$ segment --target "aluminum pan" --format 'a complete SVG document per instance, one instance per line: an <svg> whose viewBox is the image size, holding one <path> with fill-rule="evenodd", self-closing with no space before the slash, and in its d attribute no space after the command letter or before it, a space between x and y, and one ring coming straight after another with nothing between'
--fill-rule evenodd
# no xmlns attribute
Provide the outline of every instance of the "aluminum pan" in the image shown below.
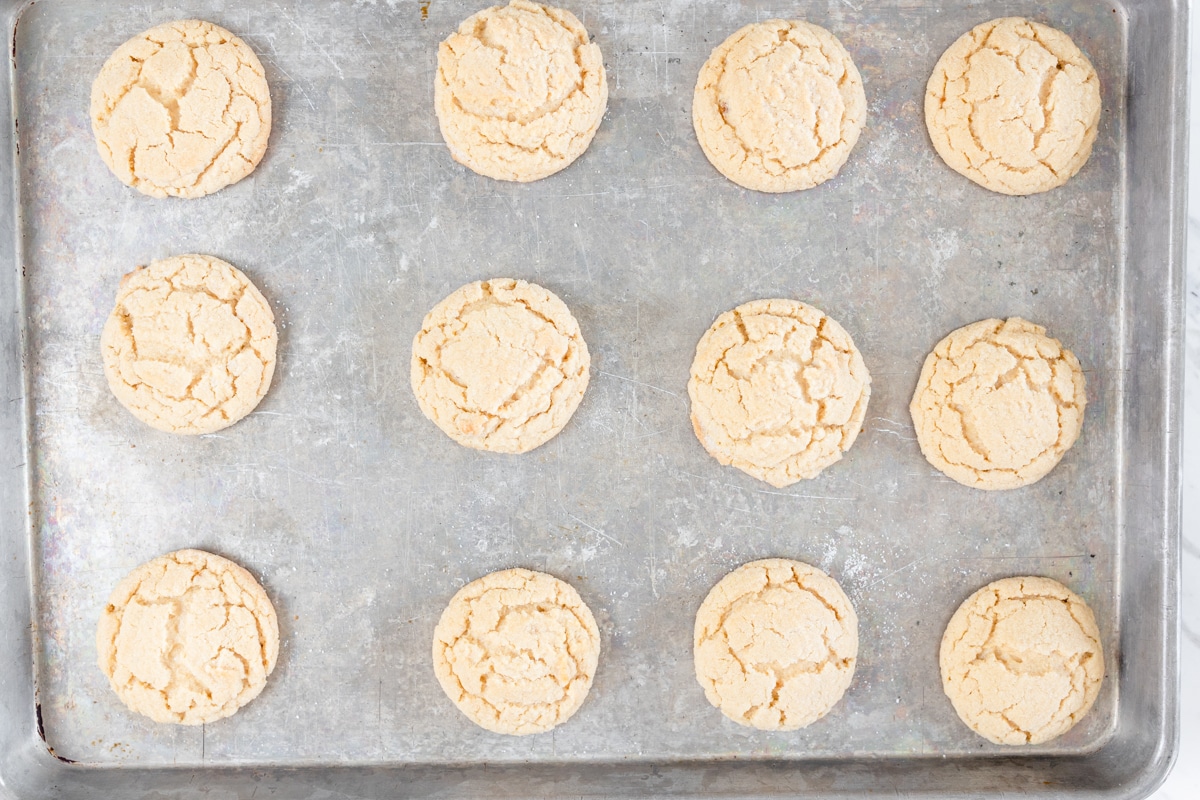
<svg viewBox="0 0 1200 800"><path fill-rule="evenodd" d="M726 790L768 789L777 778L799 788L906 786L917 755L944 755L988 786L1030 787L1040 768L1062 779L1077 763L1099 789L1107 776L1095 761L1174 736L1173 593L1174 429L1178 285L1178 191L1156 181L1178 171L1177 82L1140 87L1155 58L1179 68L1182 13L1161 7L1066 6L1037 15L1070 31L1101 69L1108 112L1089 168L1060 193L1015 201L979 191L939 165L920 129L919 94L936 54L974 21L1029 8L814 7L806 14L842 37L864 73L872 117L842 177L817 191L780 199L744 193L714 175L695 146L688 122L690 84L709 47L743 21L786 13L768 6L595 5L580 14L605 51L612 90L609 115L588 155L564 174L528 187L499 186L454 167L440 145L428 106L433 44L471 9L461 4L385 7L272 6L220 15L202 4L179 11L227 24L262 53L277 105L271 152L252 180L197 203L159 203L116 186L93 152L86 121L86 85L109 51L128 34L176 14L42 1L22 15L15 46L33 442L32 486L42 708L46 739L58 754L154 783L172 779L133 765L546 762L503 777L557 782L555 769L615 792L619 770L585 764L619 759L678 766L657 790L700 791L714 759L757 758L780 762L721 771ZM719 310L772 293L800 297L829 311L854 334L876 379L867 428L847 459L815 481L779 495L707 460L687 430L683 385L695 340ZM224 434L187 445L137 428L106 394L93 346L120 272L149 258L192 249L218 253L247 270L276 304L284 334L279 381L259 413ZM121 573L154 554L182 545L206 546L234 557L261 575L287 621L281 665L264 695L232 721L200 731L161 730L128 718L103 686L90 644L96 610ZM523 460L468 454L441 440L406 393L407 344L425 309L461 282L498 273L530 278L557 290L579 315L597 371L575 421L554 443ZM933 474L917 453L904 410L923 353L949 328L994 313L1045 320L1089 368L1089 421L1083 440L1051 478L1024 492L983 498ZM1086 723L1032 761L1001 759L962 730L936 684L936 640L955 603L988 578L1025 571L1056 575L1081 591L1098 611L1111 665L1146 657L1153 669L1122 672ZM690 676L690 617L703 592L727 569L751 557L781 553L814 561L842 580L860 612L864 651L855 685L832 717L796 736L748 733L714 718ZM425 664L431 622L460 582L513 562L551 570L574 581L600 618L607 648L592 698L570 725L533 740L496 740L449 713ZM1138 119L1164 118L1158 149L1137 146ZM335 780L365 787L381 772L340 773ZM1149 613L1164 616L1168 627L1120 625ZM98 781L95 771L75 770L71 780ZM1125 129L1122 85L1134 110ZM862 756L893 758L869 771ZM424 774L429 787L458 773ZM1143 44L1157 23L1157 53Z"/></svg>

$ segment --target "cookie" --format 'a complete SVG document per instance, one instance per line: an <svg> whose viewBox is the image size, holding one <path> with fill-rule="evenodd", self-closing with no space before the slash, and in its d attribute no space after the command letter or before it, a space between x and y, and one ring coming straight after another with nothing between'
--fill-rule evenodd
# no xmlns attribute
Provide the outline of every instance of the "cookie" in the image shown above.
<svg viewBox="0 0 1200 800"><path fill-rule="evenodd" d="M471 283L458 289L429 312L413 342L410 379L421 411L454 441L471 448L503 453L524 453L549 441L566 425L580 403L589 379L590 357L578 324L563 302L551 292L535 284L509 279L496 279Z"/></svg>
<svg viewBox="0 0 1200 800"><path fill-rule="evenodd" d="M1078 438L1083 423L1086 400L1084 375L1077 358L1058 341L1045 335L1045 328L1018 318L985 320L960 328L944 338L926 358L910 408L921 450L931 465L963 485L990 490L1018 488L1040 480L1057 464Z"/></svg>
<svg viewBox="0 0 1200 800"><path fill-rule="evenodd" d="M826 715L850 686L858 654L857 615L839 584L819 569L801 562L777 558L746 563L725 576L708 594L697 613L694 632L695 674L709 702L737 724L764 730L794 730L806 726Z"/></svg>
<svg viewBox="0 0 1200 800"><path fill-rule="evenodd" d="M167 258L128 274L122 279L114 307L102 331L101 346L105 374L113 394L137 418L160 431L183 434L212 433L234 424L255 408L268 390L275 367L277 336L273 313L265 298L243 273L216 257L192 254Z"/></svg>
<svg viewBox="0 0 1200 800"><path fill-rule="evenodd" d="M745 188L766 192L788 192L812 188L837 175L857 141L866 119L866 101L860 73L840 41L824 28L802 21L773 20L743 26L714 50L700 71L693 98L693 122L698 141L707 158L722 175Z"/></svg>
<svg viewBox="0 0 1200 800"><path fill-rule="evenodd" d="M479 174L499 180L526 182L541 179L566 168L588 148L606 110L608 91L601 53L577 18L568 11L523 0L512 0L508 6L491 7L469 17L439 45L434 101L441 132L454 159Z"/></svg>
<svg viewBox="0 0 1200 800"><path fill-rule="evenodd" d="M720 464L731 465L780 489L802 479L813 478L850 448L862 427L870 394L870 375L850 336L839 324L815 308L794 300L772 299L749 302L719 316L699 342L688 383L693 428L702 445Z"/></svg>
<svg viewBox="0 0 1200 800"><path fill-rule="evenodd" d="M133 570L113 591L99 621L96 641L99 665L123 704L157 722L197 725L228 717L259 695L275 666L280 645L276 613L266 593L249 572L225 558L197 550L180 550L154 559Z"/></svg>
<svg viewBox="0 0 1200 800"><path fill-rule="evenodd" d="M1042 744L1067 732L1090 710L1098 695L1105 671L1100 635L1092 612L1082 599L1055 580L1039 577L1013 577L993 582L973 594L954 612L941 642L940 661L943 688L962 721L980 735L999 745Z"/></svg>
<svg viewBox="0 0 1200 800"><path fill-rule="evenodd" d="M1102 106L1099 80L1093 65L1065 33L1030 20L1012 17L983 22L958 39L942 54L928 82L925 103L926 126L936 151L949 167L989 190L1010 195L1027 195L1046 191L1065 184L1088 161L1096 135Z"/></svg>
<svg viewBox="0 0 1200 800"><path fill-rule="evenodd" d="M271 125L271 100L264 70L256 55L243 41L225 29L201 20L180 20L149 29L121 45L106 62L91 86L91 120L99 151L106 165L123 182L152 197L202 197L243 179L255 169L266 151Z"/></svg>
<svg viewBox="0 0 1200 800"><path fill-rule="evenodd" d="M583 703L591 687L600 652L600 636L594 617L575 589L557 578L525 569L510 569L485 575L463 587L451 600L435 628L432 656L435 673L445 693L472 722L494 733L522 735L544 732L568 720Z"/></svg>

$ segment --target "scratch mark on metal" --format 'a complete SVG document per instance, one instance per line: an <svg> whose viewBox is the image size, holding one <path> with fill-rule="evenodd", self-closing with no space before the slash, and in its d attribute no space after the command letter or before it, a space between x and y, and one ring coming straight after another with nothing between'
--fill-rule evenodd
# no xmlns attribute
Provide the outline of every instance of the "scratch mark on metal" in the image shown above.
<svg viewBox="0 0 1200 800"><path fill-rule="evenodd" d="M802 499L850 502L856 498L831 496L813 495L771 490L742 486L726 482L721 482L711 478L680 470L681 474L701 480L712 482L731 488L763 494L791 497Z"/></svg>
<svg viewBox="0 0 1200 800"><path fill-rule="evenodd" d="M601 538L623 548L625 545L620 541L596 527L568 512L563 509L564 513L573 520L597 534Z"/></svg>
<svg viewBox="0 0 1200 800"><path fill-rule="evenodd" d="M902 567L878 579L867 585L864 589L869 589L892 578L897 575L908 570L925 561L933 557L928 555L917 559Z"/></svg>
<svg viewBox="0 0 1200 800"><path fill-rule="evenodd" d="M287 12L278 4L274 4L276 10L287 23L300 32L306 43L310 45L321 55L325 58L336 71L340 80L345 80L343 71L338 63L322 45L310 37L306 29L289 16Z"/></svg>
<svg viewBox="0 0 1200 800"><path fill-rule="evenodd" d="M597 374L603 375L609 377L648 388L678 398L678 394L669 390L647 383L630 378L607 372L601 370L597 370Z"/></svg>

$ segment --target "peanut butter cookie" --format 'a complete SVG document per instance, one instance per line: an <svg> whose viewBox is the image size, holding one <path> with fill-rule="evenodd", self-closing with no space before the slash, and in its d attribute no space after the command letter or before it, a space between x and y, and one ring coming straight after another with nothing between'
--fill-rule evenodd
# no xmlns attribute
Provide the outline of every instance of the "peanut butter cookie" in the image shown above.
<svg viewBox="0 0 1200 800"><path fill-rule="evenodd" d="M788 192L811 188L835 176L847 159L862 130L866 115L865 93L859 72L841 42L824 28L802 21L773 20L744 26L715 49L700 71L693 99L693 123L700 146L713 166L729 179L746 188L767 192Z"/></svg>
<svg viewBox="0 0 1200 800"><path fill-rule="evenodd" d="M1044 743L1070 730L1090 709L1098 696L1105 672L1100 635L1092 612L1082 599L1055 580L1039 577L1014 577L993 582L974 593L958 608L947 626L940 649L940 665L944 690L962 721L993 743L1015 745Z"/></svg>
<svg viewBox="0 0 1200 800"><path fill-rule="evenodd" d="M568 11L523 0L512 0L508 6L494 6L472 15L439 46L435 91L435 109L443 136L454 159L479 174L499 180L526 182L541 179L564 169L586 151L599 126L607 105L607 83L600 51L577 18Z"/></svg>
<svg viewBox="0 0 1200 800"><path fill-rule="evenodd" d="M249 572L225 558L197 550L181 550L153 559L131 572L114 590L102 614L97 631L98 663L119 698L132 710L159 722L198 725L230 716L259 695L275 665L280 646L276 612L263 589Z"/></svg>
<svg viewBox="0 0 1200 800"><path fill-rule="evenodd" d="M436 676L446 694L472 721L491 732L520 735L544 732L568 720L582 704L590 689L599 658L600 636L593 615L572 586L551 576L520 568L491 573L466 585L451 600L434 631L433 660Z"/></svg>
<svg viewBox="0 0 1200 800"><path fill-rule="evenodd" d="M699 341L688 386L694 431L705 449L722 464L730 465L780 488L817 475L850 448L863 425L870 394L870 377L862 358L846 330L819 310L798 301L775 299L749 302L721 315Z"/></svg>
<svg viewBox="0 0 1200 800"><path fill-rule="evenodd" d="M150 196L194 198L210 194L251 174L265 153L271 127L271 101L263 67L254 53L242 40L223 28L201 20L180 20L149 29L121 45L106 62L91 87L91 120L100 155L113 173L125 183Z"/></svg>
<svg viewBox="0 0 1200 800"><path fill-rule="evenodd" d="M928 81L925 104L925 120L934 147L948 166L986 188L1009 195L1030 195L1064 185L1088 160L1096 137L1101 109L1100 83L1093 65L1065 33L1036 22L1011 16L982 23L961 37L944 52Z"/></svg>
<svg viewBox="0 0 1200 800"><path fill-rule="evenodd" d="M695 673L709 701L737 724L768 730L796 730L822 718L840 700L852 680L858 653L857 615L839 584L819 569L801 562L776 558L747 563L726 575L708 594L697 613L694 634Z"/></svg>
<svg viewBox="0 0 1200 800"><path fill-rule="evenodd" d="M1018 318L984 320L958 329L943 339L926 359L910 407L920 447L929 463L963 485L992 490L1018 488L1038 481L1055 467L1080 435L1086 406L1085 378L1077 358L1058 341L1045 335L1045 328Z"/></svg>

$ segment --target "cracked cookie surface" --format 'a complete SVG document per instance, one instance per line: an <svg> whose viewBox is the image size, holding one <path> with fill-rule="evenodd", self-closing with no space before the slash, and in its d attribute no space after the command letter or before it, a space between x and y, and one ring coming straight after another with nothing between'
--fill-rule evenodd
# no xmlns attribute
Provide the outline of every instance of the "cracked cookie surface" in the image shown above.
<svg viewBox="0 0 1200 800"><path fill-rule="evenodd" d="M850 448L862 427L870 394L870 377L862 357L844 328L817 309L792 299L753 300L721 315L699 341L688 384L693 428L702 445L716 459L781 489L802 479L813 478Z"/></svg>
<svg viewBox="0 0 1200 800"><path fill-rule="evenodd" d="M180 550L154 559L133 570L114 590L99 620L97 635L98 663L117 695L130 709L157 722L196 725L228 717L259 695L278 658L279 636L276 613L266 593L249 572L225 558L197 550Z"/></svg>
<svg viewBox="0 0 1200 800"><path fill-rule="evenodd" d="M105 375L115 396L137 418L160 431L183 434L209 434L234 424L257 406L269 388L276 361L277 335L273 314L265 298L243 273L224 261L211 256L194 254L168 258L131 272L122 279L114 307L102 331L101 344Z"/></svg>
<svg viewBox="0 0 1200 800"><path fill-rule="evenodd" d="M577 18L568 11L523 0L514 0L507 6L494 6L470 16L439 47L435 91L435 109L443 137L454 159L475 172L494 179L527 182L550 176L569 165L586 150L599 126L607 105L607 84L601 53Z"/></svg>
<svg viewBox="0 0 1200 800"><path fill-rule="evenodd" d="M840 700L852 680L858 653L857 616L839 584L822 571L802 562L776 558L747 563L729 573L710 591L697 612L694 633L695 674L709 701L735 723L764 730L796 730L822 718Z"/></svg>
<svg viewBox="0 0 1200 800"><path fill-rule="evenodd" d="M524 735L547 731L569 719L583 703L591 687L600 652L600 636L593 615L572 586L549 575L524 569L510 569L489 574L466 585L452 598L434 630L433 667L444 692L467 717L480 726L497 734Z"/></svg>
<svg viewBox="0 0 1200 800"><path fill-rule="evenodd" d="M1052 470L1076 441L1082 428L1086 403L1085 378L1077 358L1058 341L1045 335L1045 328L1018 318L985 320L960 328L944 338L926 358L910 407L920 447L927 460L946 475L967 486L990 490L1011 489L1035 483Z"/></svg>
<svg viewBox="0 0 1200 800"><path fill-rule="evenodd" d="M701 69L693 96L693 123L700 146L711 163L723 175L743 187L766 192L788 192L811 188L835 176L847 159L859 137L866 118L865 94L860 74L841 42L824 28L802 21L773 20L744 26L715 49Z"/></svg>
<svg viewBox="0 0 1200 800"><path fill-rule="evenodd" d="M182 20L154 27L127 41L112 54L94 81L91 94L91 121L101 157L113 173L126 184L152 196L193 198L210 194L251 174L265 153L271 126L271 101L264 70L258 58L244 42L225 29L201 20Z"/></svg>
<svg viewBox="0 0 1200 800"><path fill-rule="evenodd" d="M1039 577L1014 577L993 582L973 594L958 608L947 626L939 652L943 688L963 722L993 743L1015 745L1044 743L1068 731L1089 711L1098 695L1105 673L1100 635L1092 612L1082 599L1055 580Z"/></svg>
<svg viewBox="0 0 1200 800"><path fill-rule="evenodd" d="M580 403L589 380L590 357L577 322L561 299L538 285L510 279L495 279L471 283L458 289L429 312L413 342L411 384L422 412L456 442L468 447L502 453L524 453L549 441L566 425Z"/></svg>
<svg viewBox="0 0 1200 800"><path fill-rule="evenodd" d="M980 24L958 39L940 58L928 82L925 103L925 120L934 147L948 166L986 188L1009 195L1029 195L1064 185L1088 161L1097 132L1101 109L1100 83L1092 64L1067 35L1055 29L1023 18L1001 18Z"/></svg>

